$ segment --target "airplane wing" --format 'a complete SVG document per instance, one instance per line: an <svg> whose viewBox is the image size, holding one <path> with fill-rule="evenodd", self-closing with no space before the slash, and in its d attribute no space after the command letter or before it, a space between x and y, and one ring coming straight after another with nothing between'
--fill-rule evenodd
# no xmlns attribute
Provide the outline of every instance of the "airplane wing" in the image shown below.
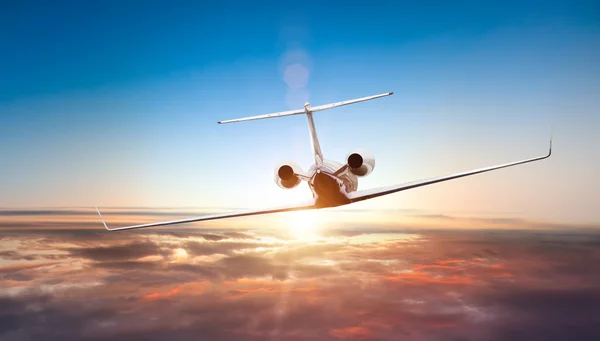
<svg viewBox="0 0 600 341"><path fill-rule="evenodd" d="M109 231L116 231L134 229L151 227L180 224L201 221L214 220L228 218L247 216L267 214L294 211L316 209L313 199L311 201L304 204L267 209L242 211L238 212L232 212L188 218L184 219L152 223L115 228L109 229L98 208L96 206L96 209L100 217L105 228Z"/></svg>
<svg viewBox="0 0 600 341"><path fill-rule="evenodd" d="M499 169L518 165L544 159L548 158L551 154L552 150L552 139L550 139L550 144L548 154L543 156L533 158L494 166L472 170L451 175L420 180L392 186L354 192L351 192L348 196L351 202L356 202L370 199L398 192L414 188L459 178L486 172Z"/></svg>

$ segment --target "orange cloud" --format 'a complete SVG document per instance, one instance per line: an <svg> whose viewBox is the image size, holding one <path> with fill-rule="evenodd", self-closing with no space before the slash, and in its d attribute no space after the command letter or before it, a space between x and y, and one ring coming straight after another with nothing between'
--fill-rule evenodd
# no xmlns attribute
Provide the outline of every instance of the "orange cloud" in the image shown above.
<svg viewBox="0 0 600 341"><path fill-rule="evenodd" d="M363 340L372 339L374 335L370 330L362 326L352 326L350 327L333 329L328 333L332 336L343 339L359 340Z"/></svg>
<svg viewBox="0 0 600 341"><path fill-rule="evenodd" d="M460 284L467 285L476 283L476 279L472 275L462 276L455 275L449 276L434 276L430 274L422 272L410 272L402 274L387 276L385 278L392 281L400 281L408 284L415 285L419 285L425 283L454 284Z"/></svg>
<svg viewBox="0 0 600 341"><path fill-rule="evenodd" d="M211 284L207 282L195 282L193 283L186 283L171 289L167 291L161 291L163 292L156 291L142 296L142 300L148 301L153 300L162 299L178 295L198 295L204 293Z"/></svg>
<svg viewBox="0 0 600 341"><path fill-rule="evenodd" d="M60 262L42 262L44 263L28 264L19 264L8 266L0 267L0 273L5 273L23 270L27 270L40 268L48 266L52 266L57 264Z"/></svg>
<svg viewBox="0 0 600 341"><path fill-rule="evenodd" d="M154 292L154 293L147 294L142 297L143 300L155 300L157 299L170 297L179 294L181 290L180 288L174 288L165 293Z"/></svg>

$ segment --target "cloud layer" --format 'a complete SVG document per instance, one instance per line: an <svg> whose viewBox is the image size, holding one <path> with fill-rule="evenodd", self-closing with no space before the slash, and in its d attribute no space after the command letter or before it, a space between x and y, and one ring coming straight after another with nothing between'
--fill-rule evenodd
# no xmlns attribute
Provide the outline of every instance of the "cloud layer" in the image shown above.
<svg viewBox="0 0 600 341"><path fill-rule="evenodd" d="M390 225L385 227L355 226L322 229L320 234L307 239L292 238L284 229L158 230L112 233L101 230L65 230L5 231L0 239L0 340L162 340L167 339L228 340L600 340L600 275L600 234L592 232L470 230L410 231Z"/></svg>

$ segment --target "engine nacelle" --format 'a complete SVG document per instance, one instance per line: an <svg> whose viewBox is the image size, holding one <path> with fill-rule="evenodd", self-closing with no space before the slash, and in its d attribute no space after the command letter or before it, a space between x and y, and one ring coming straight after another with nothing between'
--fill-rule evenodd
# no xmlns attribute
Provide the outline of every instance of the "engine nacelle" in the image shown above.
<svg viewBox="0 0 600 341"><path fill-rule="evenodd" d="M357 149L348 154L346 161L349 167L351 173L357 176L365 176L370 174L374 170L375 164L375 159L372 153L365 149Z"/></svg>
<svg viewBox="0 0 600 341"><path fill-rule="evenodd" d="M295 187L302 181L294 174L301 174L302 172L301 168L293 161L289 161L281 164L275 167L274 178L276 184L280 187L284 189L290 189Z"/></svg>

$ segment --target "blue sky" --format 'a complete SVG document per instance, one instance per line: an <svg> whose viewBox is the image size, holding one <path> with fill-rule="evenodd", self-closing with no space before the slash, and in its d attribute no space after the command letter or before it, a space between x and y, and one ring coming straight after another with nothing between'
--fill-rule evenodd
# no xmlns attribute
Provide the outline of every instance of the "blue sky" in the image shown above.
<svg viewBox="0 0 600 341"><path fill-rule="evenodd" d="M381 186L534 156L545 151L551 125L555 135L555 156L543 162L420 189L361 204L360 208L414 208L440 212L489 213L547 220L598 222L600 217L595 209L600 201L598 146L600 142L600 22L598 5L592 1L474 2L410 2L394 1L352 5L347 2L221 2L217 5L172 1L149 5L143 1L65 2L58 4L23 2L8 5L0 12L0 152L3 156L0 184L0 206L181 206L258 207L309 198L307 187L283 192L272 182L272 169L280 160L293 159L306 169L312 161L306 123L302 116L221 126L215 121L294 108L306 97L315 105L391 91L395 96L321 113L315 118L325 157L341 161L352 148L366 147L378 158L375 172L360 183L359 188ZM295 93L285 81L284 67L300 63L310 74L304 87Z"/></svg>

